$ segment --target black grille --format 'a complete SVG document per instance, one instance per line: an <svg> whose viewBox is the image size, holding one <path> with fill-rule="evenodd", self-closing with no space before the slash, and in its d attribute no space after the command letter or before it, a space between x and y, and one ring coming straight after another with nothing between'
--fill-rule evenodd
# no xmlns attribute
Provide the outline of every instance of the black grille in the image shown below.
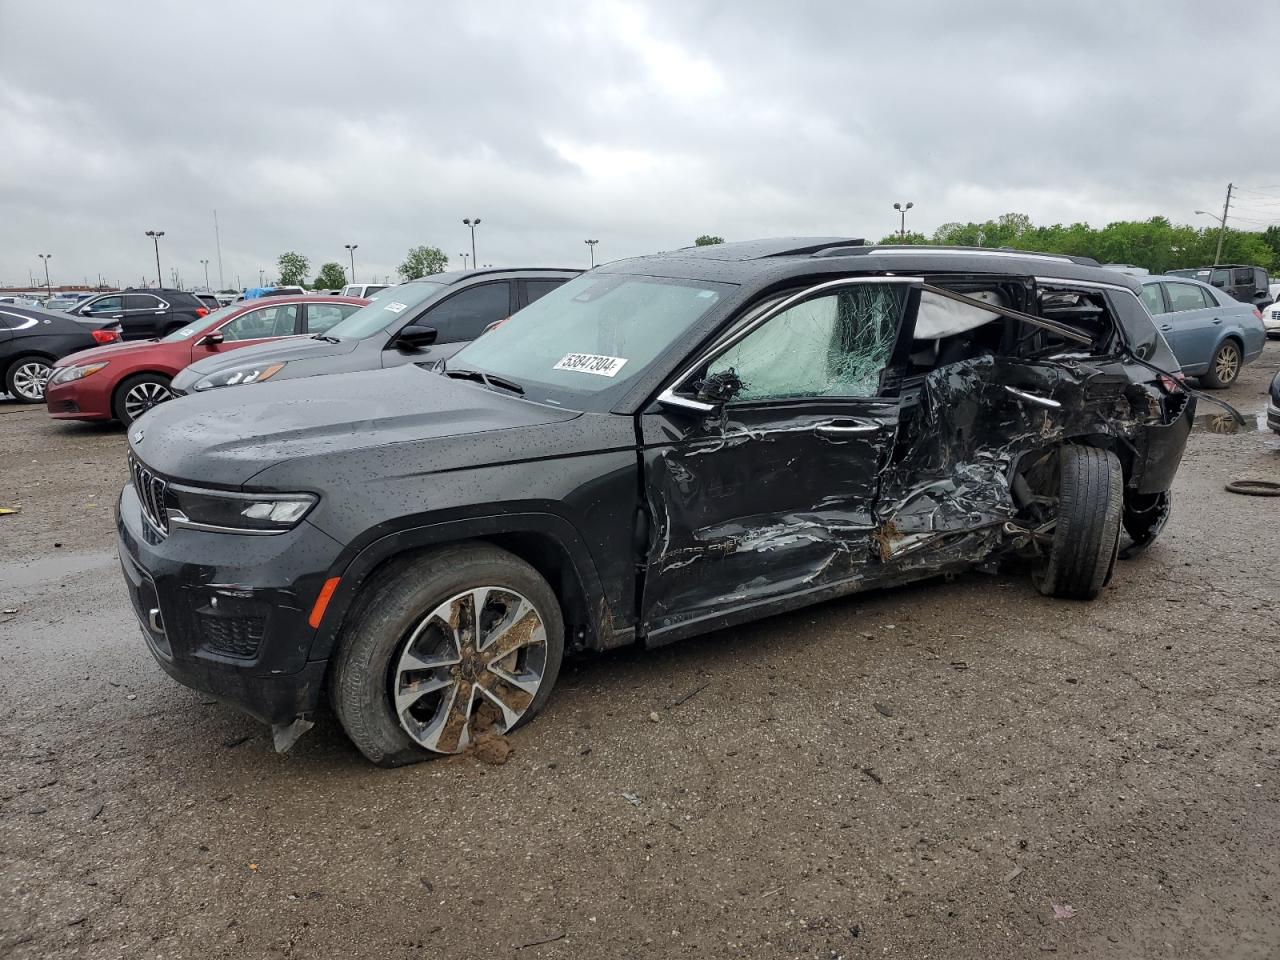
<svg viewBox="0 0 1280 960"><path fill-rule="evenodd" d="M264 619L259 617L217 616L197 612L196 617L203 647L213 652L229 656L248 659L255 656L264 634Z"/></svg>
<svg viewBox="0 0 1280 960"><path fill-rule="evenodd" d="M130 454L129 463L132 481L146 517L153 527L164 534L169 533L169 521L165 500L168 483L140 462L137 458Z"/></svg>

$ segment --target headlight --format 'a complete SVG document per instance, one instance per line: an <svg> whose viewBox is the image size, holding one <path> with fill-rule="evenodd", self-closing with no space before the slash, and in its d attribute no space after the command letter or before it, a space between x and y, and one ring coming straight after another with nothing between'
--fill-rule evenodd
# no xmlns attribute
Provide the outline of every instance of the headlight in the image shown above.
<svg viewBox="0 0 1280 960"><path fill-rule="evenodd" d="M108 361L83 365L71 365L57 368L49 380L49 385L71 382L83 379L96 373L108 366Z"/></svg>
<svg viewBox="0 0 1280 960"><path fill-rule="evenodd" d="M276 375L286 365L283 361L267 364L249 365L207 375L196 381L190 388L194 391L203 391L213 388L262 382Z"/></svg>
<svg viewBox="0 0 1280 960"><path fill-rule="evenodd" d="M170 523L177 526L218 531L272 533L285 531L297 526L318 500L316 496L306 493L274 494L242 494L194 488L171 484L168 489L167 505Z"/></svg>

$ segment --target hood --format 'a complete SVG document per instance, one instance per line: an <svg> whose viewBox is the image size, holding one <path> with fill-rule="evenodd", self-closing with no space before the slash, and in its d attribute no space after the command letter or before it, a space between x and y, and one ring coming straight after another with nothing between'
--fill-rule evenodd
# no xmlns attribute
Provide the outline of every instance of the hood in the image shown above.
<svg viewBox="0 0 1280 960"><path fill-rule="evenodd" d="M139 350L145 349L153 351L157 349L179 348L178 352L189 355L189 343L160 344L157 339L142 341L129 341L93 347L62 357L54 364L54 368L108 361L135 353Z"/></svg>
<svg viewBox="0 0 1280 960"><path fill-rule="evenodd" d="M368 459L367 452L391 445L461 436L467 439L469 462L477 465L510 456L511 443L486 444L477 440L482 435L502 434L577 418L580 413L526 401L469 382L453 380L410 364L389 369L287 380L193 394L155 407L129 427L130 450L147 465L170 478L236 488L274 465L302 458Z"/></svg>
<svg viewBox="0 0 1280 960"><path fill-rule="evenodd" d="M354 340L335 343L298 335L281 341L266 342L237 348L201 359L183 371L182 380L192 382L209 374L265 360L270 362L329 357L349 353L357 347L359 341Z"/></svg>

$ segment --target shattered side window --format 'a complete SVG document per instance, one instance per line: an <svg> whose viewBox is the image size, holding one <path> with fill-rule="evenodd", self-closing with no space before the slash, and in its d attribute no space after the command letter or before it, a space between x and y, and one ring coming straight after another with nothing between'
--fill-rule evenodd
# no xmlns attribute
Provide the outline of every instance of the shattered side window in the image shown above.
<svg viewBox="0 0 1280 960"><path fill-rule="evenodd" d="M734 400L743 401L815 397L869 397L877 394L881 374L893 350L908 290L905 284L860 284L800 303L778 314L715 359L709 365L708 376L733 369L742 385Z"/></svg>

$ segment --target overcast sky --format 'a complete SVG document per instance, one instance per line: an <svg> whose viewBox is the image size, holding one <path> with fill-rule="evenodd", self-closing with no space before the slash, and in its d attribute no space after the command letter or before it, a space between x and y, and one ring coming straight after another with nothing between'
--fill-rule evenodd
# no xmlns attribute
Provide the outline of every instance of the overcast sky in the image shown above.
<svg viewBox="0 0 1280 960"><path fill-rule="evenodd" d="M907 226L929 233L940 223L1023 211L1037 222L1167 217L1206 225L1195 209L1220 210L1229 179L1251 190L1239 199L1241 217L1280 221L1280 82L1261 63L1280 38L1280 3L1135 3L779 2L715 0L662 3L221 1L214 3L0 0L0 284L22 283L42 269L36 253L50 253L53 283L155 278L149 229L163 229L162 268L177 267L185 284L202 277L202 257L219 283L212 210L218 209L225 285L248 284L288 249L320 263L346 260L345 243L356 243L357 280L391 275L411 244L440 245L457 268L471 241L461 218L479 216L479 261L499 265L586 265L589 236L602 260L685 246L703 232L738 239L784 235L882 236L898 227L893 201L914 201Z"/></svg>

